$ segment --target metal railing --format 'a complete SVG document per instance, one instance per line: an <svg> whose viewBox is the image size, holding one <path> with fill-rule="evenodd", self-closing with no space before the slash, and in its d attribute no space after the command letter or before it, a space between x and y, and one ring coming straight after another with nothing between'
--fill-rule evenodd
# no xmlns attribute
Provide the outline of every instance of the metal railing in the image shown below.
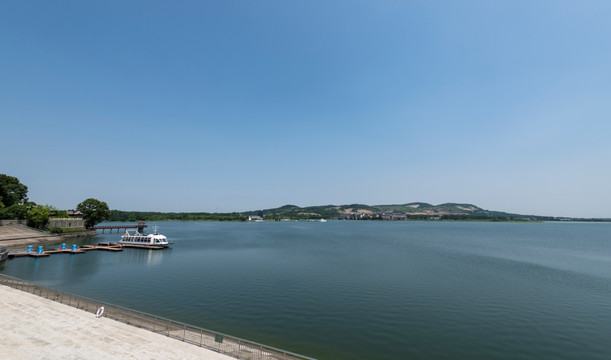
<svg viewBox="0 0 611 360"><path fill-rule="evenodd" d="M222 333L179 322L158 316L107 303L45 287L5 275L0 274L0 285L4 285L89 312L95 315L100 307L104 307L103 316L109 318L189 343L240 359L251 360L316 360L312 358Z"/></svg>

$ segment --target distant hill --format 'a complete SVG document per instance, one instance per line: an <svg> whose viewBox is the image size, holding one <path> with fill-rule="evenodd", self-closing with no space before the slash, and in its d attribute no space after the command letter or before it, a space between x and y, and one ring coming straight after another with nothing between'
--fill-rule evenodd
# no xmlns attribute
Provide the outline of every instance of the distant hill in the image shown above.
<svg viewBox="0 0 611 360"><path fill-rule="evenodd" d="M140 220L151 221L174 220L244 221L248 220L249 217L258 216L268 220L342 219L351 220L471 220L494 221L551 221L568 220L591 221L611 221L611 219L574 219L544 216L514 214L505 212L486 210L472 204L456 203L447 203L436 205L420 202L388 205L370 205L360 204L338 205L329 205L302 207L295 205L286 205L276 208L230 213L207 213L201 212L181 213L147 212L112 210L109 221L135 222Z"/></svg>
<svg viewBox="0 0 611 360"><path fill-rule="evenodd" d="M286 205L278 208L258 210L242 213L247 216L262 215L271 219L317 218L360 219L386 219L390 220L413 219L475 219L520 220L537 220L550 219L548 217L514 214L503 212L486 210L471 204L447 203L436 205L419 202L414 203L387 205L371 205L359 204L300 207L295 205Z"/></svg>

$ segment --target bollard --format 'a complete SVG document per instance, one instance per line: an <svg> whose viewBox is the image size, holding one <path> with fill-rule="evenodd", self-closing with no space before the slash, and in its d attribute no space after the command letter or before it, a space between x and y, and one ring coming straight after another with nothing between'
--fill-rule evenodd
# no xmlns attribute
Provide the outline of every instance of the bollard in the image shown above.
<svg viewBox="0 0 611 360"><path fill-rule="evenodd" d="M66 248L66 244L65 243L61 245L61 250L65 250Z"/></svg>
<svg viewBox="0 0 611 360"><path fill-rule="evenodd" d="M32 251L33 247L33 245L32 247L31 245L27 247L27 252L30 253Z"/></svg>
<svg viewBox="0 0 611 360"><path fill-rule="evenodd" d="M78 245L74 244L72 246L72 251L76 251L77 246Z"/></svg>
<svg viewBox="0 0 611 360"><path fill-rule="evenodd" d="M43 250L43 246L38 246L37 254L42 254Z"/></svg>

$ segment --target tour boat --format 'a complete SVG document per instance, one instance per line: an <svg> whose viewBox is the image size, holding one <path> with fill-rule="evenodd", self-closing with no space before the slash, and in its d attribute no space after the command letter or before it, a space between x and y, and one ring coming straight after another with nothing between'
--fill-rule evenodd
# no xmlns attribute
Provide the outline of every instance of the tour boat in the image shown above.
<svg viewBox="0 0 611 360"><path fill-rule="evenodd" d="M153 226L154 234L141 234L136 230L131 235L127 229L121 238L119 243L124 244L145 245L149 245L167 247L170 245L165 235L158 234L158 226Z"/></svg>

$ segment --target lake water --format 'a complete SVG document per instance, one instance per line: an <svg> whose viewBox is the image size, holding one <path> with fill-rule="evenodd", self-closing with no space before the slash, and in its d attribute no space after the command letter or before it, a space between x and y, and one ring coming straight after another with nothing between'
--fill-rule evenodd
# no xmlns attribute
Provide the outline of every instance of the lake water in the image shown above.
<svg viewBox="0 0 611 360"><path fill-rule="evenodd" d="M43 285L234 335L321 359L492 359L609 359L611 353L611 223L522 223L330 221L326 223L293 222L243 223L189 222L160 222L160 231L174 241L173 248L161 251L126 249L122 253L94 252L78 255L56 255L46 258L19 258L0 265L2 273ZM118 241L120 234L105 233L78 242Z"/></svg>

